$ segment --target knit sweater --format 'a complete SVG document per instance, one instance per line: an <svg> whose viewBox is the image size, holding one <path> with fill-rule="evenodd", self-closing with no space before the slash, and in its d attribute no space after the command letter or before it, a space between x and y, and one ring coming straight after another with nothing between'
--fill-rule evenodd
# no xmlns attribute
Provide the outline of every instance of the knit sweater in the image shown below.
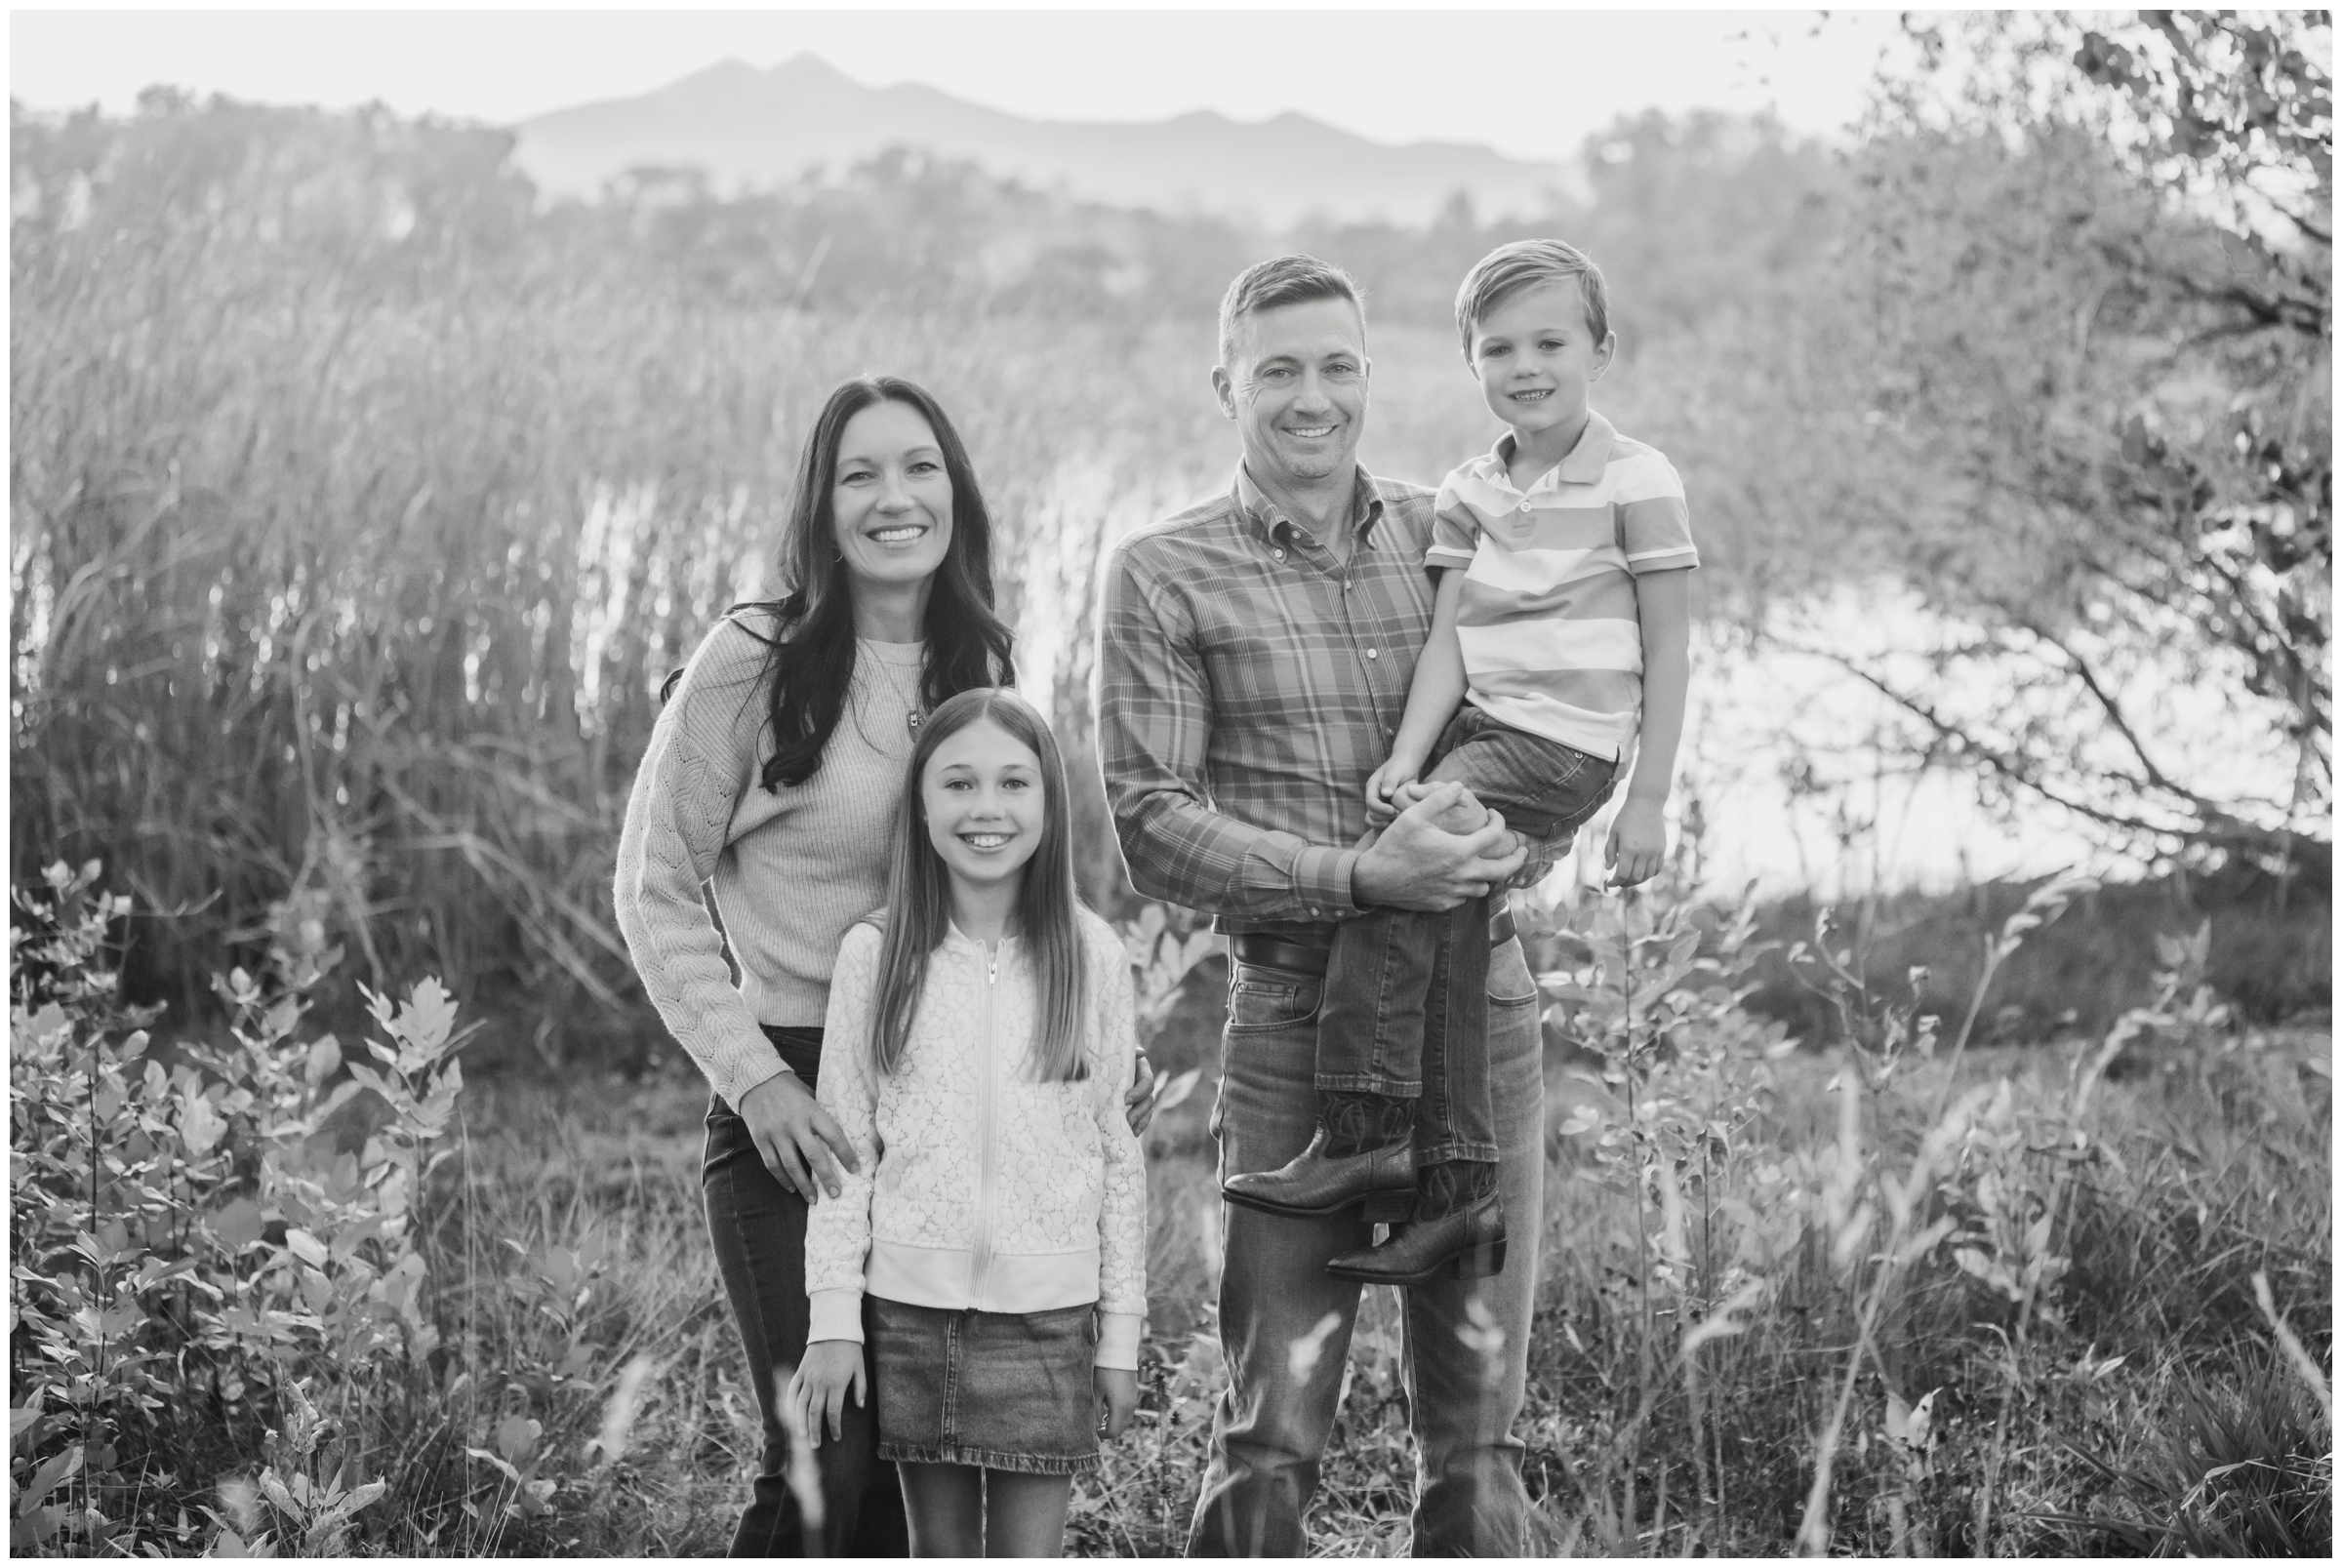
<svg viewBox="0 0 2342 1568"><path fill-rule="evenodd" d="M883 903L893 824L913 742L907 721L923 669L924 646L858 640L850 699L813 775L801 784L767 790L758 781L774 747L764 665L777 623L769 614L747 612L720 623L699 647L657 723L633 786L620 841L614 899L619 927L648 994L667 1027L729 1106L785 1067L760 1025L818 1025L825 1018L834 955L848 926ZM701 896L710 881L723 924L720 934ZM723 958L726 940L742 974L736 989Z"/></svg>
<svg viewBox="0 0 2342 1568"><path fill-rule="evenodd" d="M1104 1316L1094 1364L1135 1371L1145 1306L1146 1180L1143 1153L1122 1106L1136 1063L1134 989L1123 945L1102 919L1080 915L1090 1002L1082 1041L1090 1074L1083 1080L1035 1082L1036 988L1025 944L1008 938L992 952L952 929L934 955L898 1069L874 1081L867 1056L881 945L876 928L857 924L841 943L822 1051L818 1097L850 1138L861 1169L843 1175L841 1192L811 1207L804 1239L811 1340L860 1340L863 1294L948 1310L1028 1313L1097 1303Z"/></svg>

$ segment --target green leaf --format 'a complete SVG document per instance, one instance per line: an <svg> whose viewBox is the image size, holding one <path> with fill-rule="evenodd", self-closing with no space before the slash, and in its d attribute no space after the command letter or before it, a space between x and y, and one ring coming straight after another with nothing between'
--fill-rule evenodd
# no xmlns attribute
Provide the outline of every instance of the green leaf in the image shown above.
<svg viewBox="0 0 2342 1568"><path fill-rule="evenodd" d="M199 1159L216 1146L226 1130L226 1123L219 1114L208 1098L191 1085L182 1095L179 1124L180 1136L189 1155Z"/></svg>
<svg viewBox="0 0 2342 1568"><path fill-rule="evenodd" d="M83 1445L74 1444L43 1464L26 1484L19 1499L18 1517L25 1518L57 1485L80 1470L84 1462Z"/></svg>
<svg viewBox="0 0 2342 1568"><path fill-rule="evenodd" d="M516 1414L506 1418L498 1427L496 1435L497 1448L505 1458L517 1464L525 1460L535 1448L543 1430L541 1424L535 1420Z"/></svg>
<svg viewBox="0 0 2342 1568"><path fill-rule="evenodd" d="M249 1199L239 1197L207 1218L211 1230L233 1253L261 1239L263 1227L262 1216L258 1206Z"/></svg>
<svg viewBox="0 0 2342 1568"><path fill-rule="evenodd" d="M392 1028L407 1046L426 1056L434 1055L445 1047L457 1017L456 1005L436 977L426 977L415 985Z"/></svg>

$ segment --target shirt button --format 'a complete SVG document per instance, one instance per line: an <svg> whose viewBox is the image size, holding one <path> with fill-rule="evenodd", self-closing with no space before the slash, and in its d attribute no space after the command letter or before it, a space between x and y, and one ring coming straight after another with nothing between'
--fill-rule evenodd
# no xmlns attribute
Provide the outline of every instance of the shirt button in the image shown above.
<svg viewBox="0 0 2342 1568"><path fill-rule="evenodd" d="M1379 658L1379 650L1370 648L1366 652L1366 657L1370 660L1374 660Z"/></svg>
<svg viewBox="0 0 2342 1568"><path fill-rule="evenodd" d="M1281 547L1273 550L1272 555L1274 559L1281 562L1285 557L1285 550Z"/></svg>
<svg viewBox="0 0 2342 1568"><path fill-rule="evenodd" d="M1316 917L1320 915L1320 909L1316 906L1310 906L1309 912L1312 917Z"/></svg>
<svg viewBox="0 0 2342 1568"><path fill-rule="evenodd" d="M1524 500L1517 508L1521 513L1529 513L1532 509L1532 505L1528 501Z"/></svg>

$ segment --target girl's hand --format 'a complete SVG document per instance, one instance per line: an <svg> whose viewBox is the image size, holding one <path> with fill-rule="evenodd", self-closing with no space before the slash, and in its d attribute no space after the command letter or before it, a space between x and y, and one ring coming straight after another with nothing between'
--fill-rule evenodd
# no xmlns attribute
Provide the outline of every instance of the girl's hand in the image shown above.
<svg viewBox="0 0 2342 1568"><path fill-rule="evenodd" d="M808 1444L817 1450L822 1444L825 1413L829 1436L842 1439L842 1412L849 1389L857 1408L867 1403L867 1384L862 1346L852 1341L832 1340L810 1344L786 1395L797 1411Z"/></svg>
<svg viewBox="0 0 2342 1568"><path fill-rule="evenodd" d="M1128 1123L1134 1136L1143 1135L1151 1123L1162 1084L1167 1080L1167 1074L1159 1076L1152 1070L1145 1052L1141 1050L1136 1058L1133 1083L1125 1095L1123 1104Z"/></svg>
<svg viewBox="0 0 2342 1568"><path fill-rule="evenodd" d="M1659 802L1631 795L1614 819L1605 845L1604 864L1614 871L1607 885L1613 888L1633 887L1657 873L1664 860L1666 840L1663 817Z"/></svg>
<svg viewBox="0 0 2342 1568"><path fill-rule="evenodd" d="M1393 820L1405 804L1393 798L1402 787L1415 784L1421 772L1423 759L1395 751L1370 776L1365 788L1366 815L1369 826L1379 826Z"/></svg>
<svg viewBox="0 0 2342 1568"><path fill-rule="evenodd" d="M823 1188L835 1197L841 1189L836 1164L841 1161L847 1171L859 1171L859 1163L846 1133L794 1072L785 1070L747 1091L737 1108L767 1167L783 1186L811 1203L818 1202Z"/></svg>
<svg viewBox="0 0 2342 1568"><path fill-rule="evenodd" d="M1136 1371L1109 1368L1094 1368L1094 1379L1097 1396L1101 1406L1100 1435L1109 1440L1118 1437L1128 1427L1136 1411L1138 1400L1138 1382Z"/></svg>

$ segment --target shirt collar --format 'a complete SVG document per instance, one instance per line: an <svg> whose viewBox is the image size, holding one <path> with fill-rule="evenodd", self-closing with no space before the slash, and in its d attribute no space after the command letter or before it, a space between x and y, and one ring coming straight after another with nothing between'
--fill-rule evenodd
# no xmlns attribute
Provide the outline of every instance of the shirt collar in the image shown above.
<svg viewBox="0 0 2342 1568"><path fill-rule="evenodd" d="M1257 485L1240 460L1234 485L1235 501L1245 516L1272 544L1281 543L1280 535L1289 535L1297 527ZM1362 547L1375 548L1374 525L1382 516L1386 505L1377 483L1361 465L1355 470L1351 518L1354 534Z"/></svg>
<svg viewBox="0 0 2342 1568"><path fill-rule="evenodd" d="M1589 410L1589 421L1577 442L1563 460L1530 486L1530 492L1560 484L1594 484L1603 478L1617 431L1598 411ZM1510 463L1514 448L1514 434L1508 428L1489 452L1476 461L1481 478L1511 488Z"/></svg>

